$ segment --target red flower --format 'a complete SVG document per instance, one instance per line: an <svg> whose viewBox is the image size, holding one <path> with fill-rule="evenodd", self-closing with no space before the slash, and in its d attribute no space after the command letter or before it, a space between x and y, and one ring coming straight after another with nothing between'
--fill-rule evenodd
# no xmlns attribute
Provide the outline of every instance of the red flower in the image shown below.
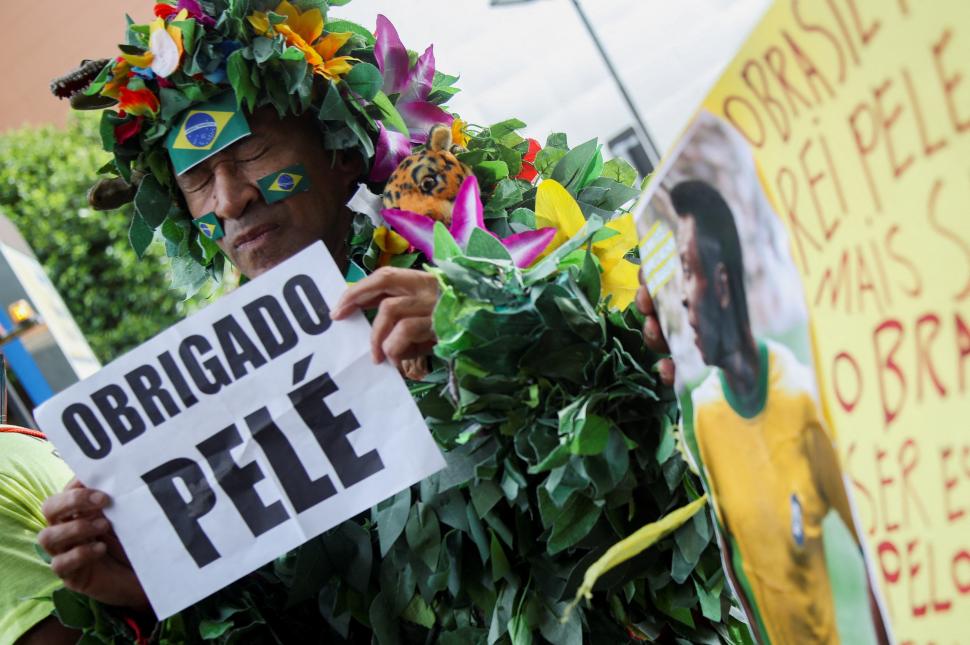
<svg viewBox="0 0 970 645"><path fill-rule="evenodd" d="M537 140L530 138L528 140L528 149L522 160L523 161L521 170L514 178L521 179L531 183L538 176L538 172L534 166L534 162L538 152L541 150L541 146Z"/></svg>
<svg viewBox="0 0 970 645"><path fill-rule="evenodd" d="M114 130L115 139L118 144L123 144L130 139L135 136L140 132L144 119L141 115L135 119L126 121L116 126Z"/></svg>
<svg viewBox="0 0 970 645"><path fill-rule="evenodd" d="M128 114L139 116L155 115L158 111L160 106L158 99L149 89L145 88L134 90L129 90L126 86L119 88L119 108Z"/></svg>
<svg viewBox="0 0 970 645"><path fill-rule="evenodd" d="M177 13L177 8L171 5L163 3L157 3L154 7L154 12L156 17L167 18Z"/></svg>
<svg viewBox="0 0 970 645"><path fill-rule="evenodd" d="M149 639L144 636L137 621L130 617L125 616L124 619L126 623L132 630L135 636L135 643L138 645L149 645Z"/></svg>

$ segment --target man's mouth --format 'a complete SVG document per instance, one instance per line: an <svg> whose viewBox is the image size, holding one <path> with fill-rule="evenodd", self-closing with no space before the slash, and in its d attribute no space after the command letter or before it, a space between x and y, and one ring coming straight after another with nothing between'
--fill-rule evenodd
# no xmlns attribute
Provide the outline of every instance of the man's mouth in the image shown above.
<svg viewBox="0 0 970 645"><path fill-rule="evenodd" d="M271 233L279 228L278 224L267 223L246 230L239 234L234 241L233 246L235 250L246 250L257 246L268 237Z"/></svg>

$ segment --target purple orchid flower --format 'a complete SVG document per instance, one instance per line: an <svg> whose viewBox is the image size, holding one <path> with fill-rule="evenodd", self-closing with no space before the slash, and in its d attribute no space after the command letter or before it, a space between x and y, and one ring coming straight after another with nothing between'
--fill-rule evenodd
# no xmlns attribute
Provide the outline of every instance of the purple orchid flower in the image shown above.
<svg viewBox="0 0 970 645"><path fill-rule="evenodd" d="M474 175L470 175L463 182L457 194L452 213L452 222L448 229L451 234L460 247L465 248L475 228L481 229L498 238L485 228L479 184ZM381 213L387 223L414 247L422 252L429 258L434 258L434 219L414 212L396 209L383 209ZM507 250L516 266L522 268L529 266L545 249L556 235L556 228L547 227L532 231L525 231L499 240Z"/></svg>
<svg viewBox="0 0 970 645"><path fill-rule="evenodd" d="M379 132L375 148L375 154L368 180L374 182L382 182L388 179L403 159L411 153L411 144L408 136L386 128L382 123L378 122Z"/></svg>
<svg viewBox="0 0 970 645"><path fill-rule="evenodd" d="M176 8L176 12L186 9L190 17L202 25L207 28L213 28L216 24L215 20L210 16L205 13L198 0L179 0Z"/></svg>
<svg viewBox="0 0 970 645"><path fill-rule="evenodd" d="M395 106L407 125L411 142L415 144L425 144L430 128L436 124L452 125L453 117L439 107L428 101L432 88L435 71L435 62L432 44L418 59L412 68L409 64L408 53L392 23L384 15L378 15L377 19L375 51L376 62L384 78L383 90L385 94L399 94L398 99Z"/></svg>

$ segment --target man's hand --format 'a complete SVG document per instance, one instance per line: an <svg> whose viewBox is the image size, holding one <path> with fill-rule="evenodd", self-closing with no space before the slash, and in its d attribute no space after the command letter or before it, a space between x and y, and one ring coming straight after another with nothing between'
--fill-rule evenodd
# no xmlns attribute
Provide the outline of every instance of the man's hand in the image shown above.
<svg viewBox="0 0 970 645"><path fill-rule="evenodd" d="M107 604L131 608L140 611L150 611L148 600L103 510L109 500L104 493L87 488L76 480L72 480L63 491L48 498L41 509L49 525L38 534L38 542L52 557L51 567L54 573L63 580L66 587Z"/></svg>
<svg viewBox="0 0 970 645"><path fill-rule="evenodd" d="M399 370L402 361L423 356L430 352L436 341L432 326L431 316L439 296L437 279L430 274L419 270L382 267L369 276L349 287L330 314L333 320L345 319L357 310L377 308L378 312L373 322L371 349L374 362L379 363L386 358Z"/></svg>
<svg viewBox="0 0 970 645"><path fill-rule="evenodd" d="M646 317L642 332L646 345L656 353L669 353L669 348L659 323L652 299L645 285L641 284L636 295L635 302L638 310ZM662 382L668 386L673 384L675 372L673 360L669 358L664 358L657 362L657 368Z"/></svg>

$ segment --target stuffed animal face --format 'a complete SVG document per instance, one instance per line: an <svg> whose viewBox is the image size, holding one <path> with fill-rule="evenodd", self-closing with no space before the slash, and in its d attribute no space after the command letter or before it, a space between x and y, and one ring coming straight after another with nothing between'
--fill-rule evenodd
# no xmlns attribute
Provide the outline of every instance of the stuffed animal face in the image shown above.
<svg viewBox="0 0 970 645"><path fill-rule="evenodd" d="M450 226L453 203L463 180L471 173L470 168L458 160L451 150L451 129L441 126L435 126L430 133L427 148L404 159L388 179L383 196L383 207L409 211L420 214Z"/></svg>

